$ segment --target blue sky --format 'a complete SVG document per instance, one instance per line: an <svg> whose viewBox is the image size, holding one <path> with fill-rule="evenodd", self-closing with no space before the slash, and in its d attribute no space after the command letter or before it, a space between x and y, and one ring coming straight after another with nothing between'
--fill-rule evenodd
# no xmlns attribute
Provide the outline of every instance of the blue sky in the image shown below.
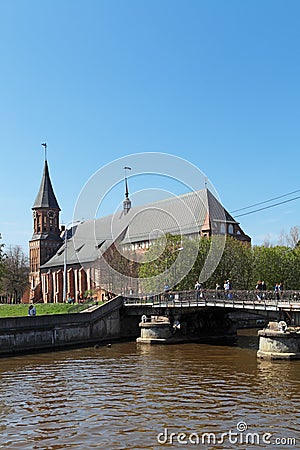
<svg viewBox="0 0 300 450"><path fill-rule="evenodd" d="M0 231L5 245L22 245L26 251L32 232L31 209L40 184L43 168L42 142L47 142L49 167L53 185L62 210L61 219L65 222L71 221L77 197L87 181L97 170L118 158L141 152L160 152L178 156L196 165L212 182L227 210L231 211L299 189L300 49L300 3L296 1L244 1L108 0L10 1L0 0L0 39L1 61L0 82L1 212ZM251 236L254 244L260 244L267 238L275 244L282 232L300 224L299 199L264 211L238 218L244 231ZM117 205L123 198L124 190L122 185L115 199ZM136 188L138 178L131 186Z"/></svg>

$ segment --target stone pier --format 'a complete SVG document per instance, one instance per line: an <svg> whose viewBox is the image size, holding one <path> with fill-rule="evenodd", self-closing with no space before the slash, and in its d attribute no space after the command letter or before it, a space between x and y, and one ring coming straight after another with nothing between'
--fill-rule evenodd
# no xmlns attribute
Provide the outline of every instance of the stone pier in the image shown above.
<svg viewBox="0 0 300 450"><path fill-rule="evenodd" d="M150 321L141 322L139 325L141 333L140 337L136 339L136 343L155 344L163 344L170 343L173 339L172 333L171 326L169 319L165 317L152 317Z"/></svg>
<svg viewBox="0 0 300 450"><path fill-rule="evenodd" d="M236 339L236 326L227 316L227 311L220 310L214 313L211 309L206 309L201 312L196 312L185 313L185 311L176 312L168 311L168 315L162 316L150 316L143 315L142 320L139 325L140 331L140 336L136 340L138 343L153 344L169 344L191 342L214 343L233 343Z"/></svg>
<svg viewBox="0 0 300 450"><path fill-rule="evenodd" d="M285 326L282 326L276 322L272 322L267 329L258 331L259 339L259 349L257 353L257 358L272 360L285 360L300 359L300 329L291 329Z"/></svg>

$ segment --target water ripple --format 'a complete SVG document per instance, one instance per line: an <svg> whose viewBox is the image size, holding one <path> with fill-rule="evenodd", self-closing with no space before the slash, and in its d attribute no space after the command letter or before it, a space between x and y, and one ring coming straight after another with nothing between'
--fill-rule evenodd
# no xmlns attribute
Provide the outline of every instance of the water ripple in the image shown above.
<svg viewBox="0 0 300 450"><path fill-rule="evenodd" d="M250 432L263 433L269 432L279 436L299 437L300 362L270 363L257 361L255 352L252 348L252 339L248 349L243 340L243 348L199 345L194 344L163 347L142 347L133 343L115 344L110 348L84 349L5 359L1 360L0 379L0 444L3 448L49 450L72 448L80 450L93 448L114 449L151 449L160 447L156 436L167 428L170 432L201 433L213 432L220 435L236 428L237 424L242 421L246 423ZM225 446L216 445L212 448L237 448L227 442ZM173 443L173 448L182 448L181 444Z"/></svg>

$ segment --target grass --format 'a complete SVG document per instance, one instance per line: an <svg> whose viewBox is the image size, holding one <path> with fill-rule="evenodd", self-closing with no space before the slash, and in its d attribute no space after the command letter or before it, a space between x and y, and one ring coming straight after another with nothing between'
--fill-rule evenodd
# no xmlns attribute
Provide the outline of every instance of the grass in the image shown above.
<svg viewBox="0 0 300 450"><path fill-rule="evenodd" d="M78 313L83 310L90 307L96 303L92 301L90 302L86 302L83 304L51 303L39 303L35 304L36 310L37 315L59 314ZM5 317L18 317L27 316L28 312L28 304L0 304L0 318ZM101 304L101 302L98 303Z"/></svg>

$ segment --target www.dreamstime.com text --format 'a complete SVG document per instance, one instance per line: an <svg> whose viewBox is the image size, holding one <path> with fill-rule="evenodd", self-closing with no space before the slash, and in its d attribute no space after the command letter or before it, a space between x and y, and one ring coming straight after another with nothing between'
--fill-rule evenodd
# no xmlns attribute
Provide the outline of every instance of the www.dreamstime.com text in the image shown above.
<svg viewBox="0 0 300 450"><path fill-rule="evenodd" d="M279 446L296 446L296 437L280 437L268 432L261 433L257 432L251 432L247 430L248 426L245 422L239 422L236 426L235 430L231 429L225 432L213 433L215 432L205 432L201 433L180 431L174 432L166 428L157 435L157 442L162 445L166 444L197 445L214 445L218 444L220 445L224 444L243 445L260 445L264 446L268 445Z"/></svg>

